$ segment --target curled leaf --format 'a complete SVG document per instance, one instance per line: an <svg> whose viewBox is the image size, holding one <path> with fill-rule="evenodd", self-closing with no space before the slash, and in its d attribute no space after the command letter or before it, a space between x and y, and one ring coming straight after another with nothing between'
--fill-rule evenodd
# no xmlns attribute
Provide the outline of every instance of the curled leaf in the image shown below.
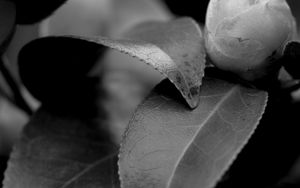
<svg viewBox="0 0 300 188"><path fill-rule="evenodd" d="M133 28L125 36L129 39L113 40L102 38L86 39L92 41L138 58L142 61L152 66L157 70L164 75L173 83L181 93L190 107L194 108L198 105L200 88L204 74L205 62L205 53L204 42L201 30L195 21L190 18L183 18L167 22L147 22L140 24Z"/></svg>
<svg viewBox="0 0 300 188"><path fill-rule="evenodd" d="M99 80L86 79L90 71L97 61L98 57L103 54L105 49L94 43L92 43L81 40L64 37L50 37L36 40L23 47L19 55L19 62L20 76L24 84L35 98L36 98L45 104L55 106L67 103L72 104L76 101L86 103L86 101L78 100L78 95L82 98L93 98L87 91L90 87L94 87L94 82L98 82Z"/></svg>
<svg viewBox="0 0 300 188"><path fill-rule="evenodd" d="M267 95L265 92L247 88L239 85L212 78L204 78L200 96L200 103L198 107L192 111L184 106L180 101L180 97L170 83L166 81L162 82L143 103L139 106L130 122L122 143L121 147L119 163L121 183L124 188L130 187L183 188L191 188L195 187L208 188L213 187L219 180L235 159L254 131L264 111L267 100Z"/></svg>
<svg viewBox="0 0 300 188"><path fill-rule="evenodd" d="M94 65L96 62L95 57L99 57L99 51L102 51L108 47L130 55L139 59L147 64L151 65L157 70L169 78L178 89L186 100L190 107L195 108L199 102L199 93L205 66L205 53L202 35L200 28L191 18L183 18L168 22L151 22L142 24L133 28L127 35L127 39L116 40L100 37L91 38L81 37L49 37L36 40L28 45L21 51L19 59L21 78L23 74L25 86L26 84L35 95L36 90L41 90L39 86L42 82L43 75L50 66L52 71L52 77L57 76L57 73L72 73L68 80L72 80L75 76L71 61L74 61L76 65L84 64L84 57L94 56ZM64 65L70 65L69 69L60 70L60 66L68 67ZM79 70L76 76L82 76ZM60 77L62 82L67 78ZM91 47L88 51L85 47ZM27 80L26 76L32 78ZM31 86L38 82L40 83ZM91 62L89 58L88 62Z"/></svg>

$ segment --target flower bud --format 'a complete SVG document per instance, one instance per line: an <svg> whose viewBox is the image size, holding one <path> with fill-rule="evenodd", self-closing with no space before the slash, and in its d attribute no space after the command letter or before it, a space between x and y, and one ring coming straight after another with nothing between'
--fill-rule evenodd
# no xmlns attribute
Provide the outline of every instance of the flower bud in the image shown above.
<svg viewBox="0 0 300 188"><path fill-rule="evenodd" d="M271 66L276 59L282 55L284 46L296 33L296 24L286 0L211 0L208 7L206 18L206 46L208 54L215 66L221 69L231 71L237 74L247 80L256 80L262 78L268 74Z"/></svg>

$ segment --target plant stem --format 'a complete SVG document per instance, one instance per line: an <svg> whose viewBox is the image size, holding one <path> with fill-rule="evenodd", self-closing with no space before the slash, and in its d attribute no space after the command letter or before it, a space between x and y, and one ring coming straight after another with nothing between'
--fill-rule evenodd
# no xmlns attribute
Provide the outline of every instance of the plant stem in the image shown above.
<svg viewBox="0 0 300 188"><path fill-rule="evenodd" d="M5 65L1 57L0 62L0 70L5 80L13 93L14 101L15 105L21 109L26 113L29 115L32 115L33 113L32 109L29 106L25 100L22 95L19 87L17 83L13 77L10 72Z"/></svg>

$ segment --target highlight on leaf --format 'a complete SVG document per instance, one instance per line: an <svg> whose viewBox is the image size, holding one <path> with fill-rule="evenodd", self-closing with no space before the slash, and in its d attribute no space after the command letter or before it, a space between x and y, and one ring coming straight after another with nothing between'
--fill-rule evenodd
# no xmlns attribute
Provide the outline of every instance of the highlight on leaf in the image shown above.
<svg viewBox="0 0 300 188"><path fill-rule="evenodd" d="M190 18L181 18L168 22L149 22L143 23L134 27L125 35L127 39L113 40L105 38L82 38L87 40L92 41L138 58L142 61L152 66L161 73L171 80L181 93L190 107L195 108L199 102L199 94L206 61L203 35L197 23Z"/></svg>
<svg viewBox="0 0 300 188"><path fill-rule="evenodd" d="M214 78L206 77L204 80L200 95L200 103L198 107L192 111L185 107L178 96L173 93L178 93L174 87L167 80L163 81L137 109L126 130L121 147L119 164L121 183L124 188L135 187L159 187L164 188L187 187L191 188L195 187L208 188L213 187L221 178L237 156L255 130L264 112L267 101L267 92L247 88L243 86Z"/></svg>
<svg viewBox="0 0 300 188"><path fill-rule="evenodd" d="M95 46L92 52L85 51L85 53L89 53L94 56L96 51L105 47L111 48L138 58L143 62L152 66L171 80L182 94L190 108L195 108L199 102L199 94L206 61L205 59L204 40L200 29L196 22L189 18L183 18L169 22L150 22L134 27L132 31L127 33L127 39L114 40L101 37L96 37L92 38L73 36L71 38L65 37L49 37L38 39L26 46L20 56L20 69L21 75L24 75L25 85L32 84L26 81L26 75L36 77L28 67L35 67L37 63L45 57L58 57L57 53L64 57L67 56L62 54L64 50L58 50L53 46L64 46L67 52L74 50L82 49L86 40L86 46ZM51 61L48 63L44 63L41 67L53 66ZM33 53L42 54L44 55L35 57L31 55L25 55ZM82 43L82 47L72 46L75 43ZM70 41L73 39L73 43L65 43L66 40ZM98 48L94 45L98 43Z"/></svg>

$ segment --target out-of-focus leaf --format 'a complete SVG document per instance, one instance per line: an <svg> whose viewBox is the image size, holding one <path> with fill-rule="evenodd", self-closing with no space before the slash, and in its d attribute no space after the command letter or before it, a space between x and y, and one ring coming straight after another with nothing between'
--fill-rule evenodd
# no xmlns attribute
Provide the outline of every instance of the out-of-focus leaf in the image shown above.
<svg viewBox="0 0 300 188"><path fill-rule="evenodd" d="M166 9L160 4L158 0L83 0L68 0L65 4L60 7L56 12L47 19L41 23L40 27L42 36L57 35L69 35L92 36L106 36L114 38L116 37L120 37L124 31L140 22L158 20L167 21L170 17L170 15Z"/></svg>
<svg viewBox="0 0 300 188"><path fill-rule="evenodd" d="M59 115L42 107L32 118L23 131L22 137L14 148L9 160L8 167L5 175L4 188L55 188L59 187L86 188L108 188L119 187L117 164L117 148L107 139L108 135L104 132L96 129L95 122L91 119L84 119L71 116Z"/></svg>
<svg viewBox="0 0 300 188"><path fill-rule="evenodd" d="M12 98L13 94L9 86L6 81L5 76L4 78L3 74L0 73L0 95L3 96L7 97Z"/></svg>
<svg viewBox="0 0 300 188"><path fill-rule="evenodd" d="M124 69L116 70L106 69L104 74L103 83L104 90L107 92L107 97L105 101L103 101L103 105L108 113L109 125L113 132L116 143L120 143L122 136L127 125L133 113L136 108L149 93L156 83L148 83L143 74L137 74L139 73L134 71L136 70L130 71L130 66L128 69ZM157 73L157 78L151 78L155 81L161 79L161 75L150 67L151 66L144 65L146 69L143 70L152 73ZM159 81L155 82L159 83Z"/></svg>
<svg viewBox="0 0 300 188"><path fill-rule="evenodd" d="M0 0L0 43L0 56L4 52L9 42L14 30L16 15L16 9L15 5L12 1L8 0Z"/></svg>
<svg viewBox="0 0 300 188"><path fill-rule="evenodd" d="M152 88L162 80L164 76L150 66L140 62L140 60L123 53L113 50L109 50L103 61L106 65L105 73L103 77L104 81L103 82L105 88L108 93L108 97L104 104L108 112L109 120L111 122L110 126L115 135L116 142L120 143L124 131L134 111L140 102L148 95ZM105 29L103 35L112 38L121 38L132 31L131 27L146 21L168 21L172 16L160 0L110 0L110 14L106 30Z"/></svg>
<svg viewBox="0 0 300 188"><path fill-rule="evenodd" d="M110 16L115 13L111 8L112 0L68 0L67 2L57 9L53 15L43 21L40 25L41 36L58 35L70 35L91 36L95 36L102 35L106 33L109 22Z"/></svg>
<svg viewBox="0 0 300 188"><path fill-rule="evenodd" d="M32 25L17 25L16 28L15 32L10 43L7 48L5 54L5 62L7 67L10 71L17 82L20 83L20 79L18 73L18 68L17 61L18 55L22 47L29 42L35 39L39 38L39 29L38 24L34 24Z"/></svg>
<svg viewBox="0 0 300 188"><path fill-rule="evenodd" d="M8 168L5 175L4 186L8 188L15 187L43 187L47 188L62 187L119 187L118 179L117 160L117 147L113 144L107 123L106 113L103 109L102 104L106 96L102 89L101 78L101 71L96 75L90 75L89 73L105 49L97 44L71 38L60 38L59 42L52 38L46 38L31 43L29 48L23 48L19 56L21 77L25 85L34 96L42 101L42 106L24 129L21 139L14 148L9 161Z"/></svg>
<svg viewBox="0 0 300 188"><path fill-rule="evenodd" d="M300 183L300 159L298 156L298 159L296 161L293 165L291 170L286 177L282 180L282 184L288 184L295 185L295 187L299 187ZM282 187L284 187L283 185Z"/></svg>
<svg viewBox="0 0 300 188"><path fill-rule="evenodd" d="M139 106L130 122L121 147L119 164L121 183L124 188L131 187L141 187L172 188L176 187L187 188L199 187L204 188L209 188L214 186L235 159L254 131L264 111L267 100L267 93L262 91L246 88L242 86L213 78L204 78L203 86L201 87L200 100L199 106L193 110L188 109L183 105L180 97L174 88L169 82L165 81L158 85L152 94Z"/></svg>
<svg viewBox="0 0 300 188"><path fill-rule="evenodd" d="M2 80L4 80L3 85L1 82L1 77L0 80L1 87L7 90L5 90L6 95L13 100L15 104L20 104L20 102L16 102L16 101L20 101L20 98L16 99L16 88L19 88L19 90L24 90L22 86L21 81L19 75L19 71L17 62L17 58L20 50L24 45L30 41L39 37L38 34L38 26L39 25L36 24L32 25L17 25L13 36L5 52L2 57L3 59L3 63L4 63L7 74L9 73L9 78L6 74L6 77ZM26 95L26 99L23 91L22 95L27 104L29 104L32 108L36 102L37 101L31 98L33 97L27 97L31 94ZM15 84L17 87L12 86L12 83L16 83ZM6 89L2 86L4 86L7 85ZM38 109L35 107L31 109ZM9 86L8 83L9 80Z"/></svg>
<svg viewBox="0 0 300 188"><path fill-rule="evenodd" d="M149 21L166 21L170 19L171 15L162 4L160 0L71 0L70 0L59 8L48 18L43 21L40 25L41 36L62 35L99 36L106 36L110 38L121 38L128 29L138 23ZM115 135L116 141L120 143L121 136L127 125L133 112L137 106L151 90L153 87L163 79L163 75L151 67L141 62L137 59L115 50L108 50L100 64L105 64L105 71L103 71L103 87L107 93L107 97L103 104L107 108L110 127ZM93 70L97 75L97 70Z"/></svg>
<svg viewBox="0 0 300 188"><path fill-rule="evenodd" d="M111 0L112 12L110 22L108 28L108 36L112 38L118 38L123 35L126 31L131 30L132 27L140 23L148 21L166 21L170 20L173 16L169 11L165 5L159 0Z"/></svg>
<svg viewBox="0 0 300 188"><path fill-rule="evenodd" d="M6 155L10 152L13 145L18 139L20 135L21 131L23 127L28 121L28 117L20 110L7 101L7 99L0 97L0 155Z"/></svg>
<svg viewBox="0 0 300 188"><path fill-rule="evenodd" d="M63 62L60 55L68 58L72 56L71 54L81 53L79 61L77 55L72 61L77 61L76 65L84 64L87 53L92 53L91 50L95 51L108 47L130 55L139 59L147 64L151 65L157 70L169 78L175 85L183 95L190 107L195 108L199 101L199 93L205 66L205 54L203 37L200 29L196 22L189 18L180 19L168 22L150 22L142 24L136 27L126 35L131 39L113 40L99 37L95 38L73 37L73 41L64 37L50 37L36 40L28 45L21 51L19 59L20 63L20 73L24 72L24 83L28 85L38 82L48 76L54 79L58 78L57 71L62 72L64 76L59 76L62 80L56 80L62 83L66 80L65 75L67 73L74 72L73 69L77 70L72 64L68 64L65 69L61 70L60 63L57 63L58 66L53 66L52 60L56 59L56 62ZM52 74L45 77L46 72L39 70L46 70ZM70 75L70 82L76 83ZM49 66L53 67L52 71L47 70ZM40 63L42 59L47 59L46 62ZM85 46L92 46L88 51ZM27 79L26 76L34 78L35 79ZM32 87L39 91L39 87ZM37 69L40 73L33 70ZM98 49L95 45L99 45ZM38 77L39 81L35 81ZM70 55L65 55L66 52ZM80 43L81 47L78 47Z"/></svg>
<svg viewBox="0 0 300 188"><path fill-rule="evenodd" d="M25 0L12 0L16 2L16 6L18 14L17 15L17 23L20 24L33 24L40 21L50 15L60 6L68 0L52 0L48 1L30 0L23 1Z"/></svg>

